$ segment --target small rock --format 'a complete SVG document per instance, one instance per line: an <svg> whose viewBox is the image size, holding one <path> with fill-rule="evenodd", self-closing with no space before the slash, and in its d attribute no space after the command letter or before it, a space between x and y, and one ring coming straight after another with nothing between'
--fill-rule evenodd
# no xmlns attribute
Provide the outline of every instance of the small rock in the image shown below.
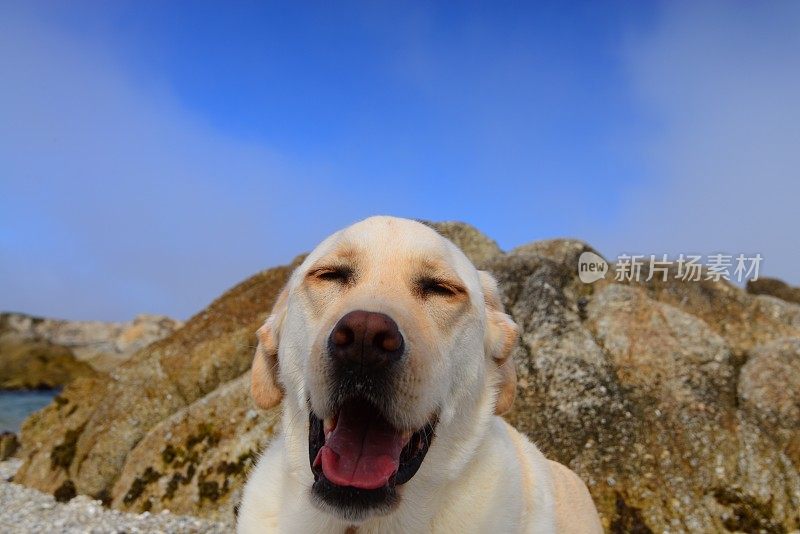
<svg viewBox="0 0 800 534"><path fill-rule="evenodd" d="M14 456L18 449L20 444L15 433L7 431L0 433L0 461L4 461Z"/></svg>

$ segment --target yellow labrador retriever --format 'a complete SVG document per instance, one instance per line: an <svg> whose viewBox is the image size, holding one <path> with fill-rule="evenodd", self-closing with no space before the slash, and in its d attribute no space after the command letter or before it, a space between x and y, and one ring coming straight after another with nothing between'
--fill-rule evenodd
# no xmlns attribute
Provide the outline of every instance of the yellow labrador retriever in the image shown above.
<svg viewBox="0 0 800 534"><path fill-rule="evenodd" d="M497 416L511 407L517 380L510 355L519 331L500 303L495 279L476 268L455 245L422 223L391 217L372 217L339 232L322 242L292 275L264 326L258 330L259 343L252 370L252 393L258 405L268 409L283 400L282 431L259 460L245 487L238 519L239 533L490 533L593 533L602 531L596 510L584 483L566 467L546 459L532 443Z"/></svg>

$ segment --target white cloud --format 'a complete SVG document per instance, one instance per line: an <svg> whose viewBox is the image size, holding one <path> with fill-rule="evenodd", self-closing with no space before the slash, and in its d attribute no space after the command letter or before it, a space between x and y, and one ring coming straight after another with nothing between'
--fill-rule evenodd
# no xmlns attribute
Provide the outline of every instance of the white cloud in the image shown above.
<svg viewBox="0 0 800 534"><path fill-rule="evenodd" d="M594 238L609 256L621 252L668 253L693 252L762 253L762 275L781 277L795 284L800 283L800 100L800 4L795 2L773 3L725 3L668 2L653 32L641 33L630 41L628 59L633 84L644 110L650 113L654 134L646 144L647 182L629 193L626 207L612 232Z"/></svg>
<svg viewBox="0 0 800 534"><path fill-rule="evenodd" d="M197 311L230 285L263 267L286 261L347 219L325 206L334 206L338 195L323 184L326 171L284 159L266 147L221 135L184 110L165 85L143 85L118 66L113 55L24 13L8 9L0 15L0 163L0 308L73 318L127 319L135 312L164 312L184 317ZM305 210L302 225L286 224L297 215L298 206Z"/></svg>

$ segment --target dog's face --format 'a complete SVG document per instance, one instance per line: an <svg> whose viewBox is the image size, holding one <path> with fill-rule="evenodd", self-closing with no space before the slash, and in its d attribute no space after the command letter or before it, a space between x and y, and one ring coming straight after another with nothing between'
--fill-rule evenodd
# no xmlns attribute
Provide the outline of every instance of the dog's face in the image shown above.
<svg viewBox="0 0 800 534"><path fill-rule="evenodd" d="M493 278L475 268L457 247L427 226L410 220L375 216L339 232L322 242L293 274L261 330L253 370L253 394L258 404L267 408L286 398L287 443L293 468L310 470L314 481L310 491L313 502L323 510L350 521L360 521L372 515L389 513L402 499L402 489L420 469L430 449L437 448L436 435L457 432L479 420L479 410L501 412L511 405L516 383L513 364L508 358L517 336L517 327L502 310ZM301 445L298 427L309 430Z"/></svg>

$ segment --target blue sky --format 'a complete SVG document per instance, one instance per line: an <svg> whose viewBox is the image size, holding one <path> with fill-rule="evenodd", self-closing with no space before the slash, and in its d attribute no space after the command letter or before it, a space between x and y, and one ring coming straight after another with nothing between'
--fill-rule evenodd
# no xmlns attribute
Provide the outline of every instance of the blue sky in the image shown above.
<svg viewBox="0 0 800 534"><path fill-rule="evenodd" d="M68 318L122 320L144 311L187 318L228 287L259 269L286 262L345 224L376 213L473 223L507 249L537 239L564 236L583 238L611 258L619 253L762 253L762 273L800 284L797 203L800 191L800 3L668 2L411 3L119 2L0 2L0 301L0 308Z"/></svg>

